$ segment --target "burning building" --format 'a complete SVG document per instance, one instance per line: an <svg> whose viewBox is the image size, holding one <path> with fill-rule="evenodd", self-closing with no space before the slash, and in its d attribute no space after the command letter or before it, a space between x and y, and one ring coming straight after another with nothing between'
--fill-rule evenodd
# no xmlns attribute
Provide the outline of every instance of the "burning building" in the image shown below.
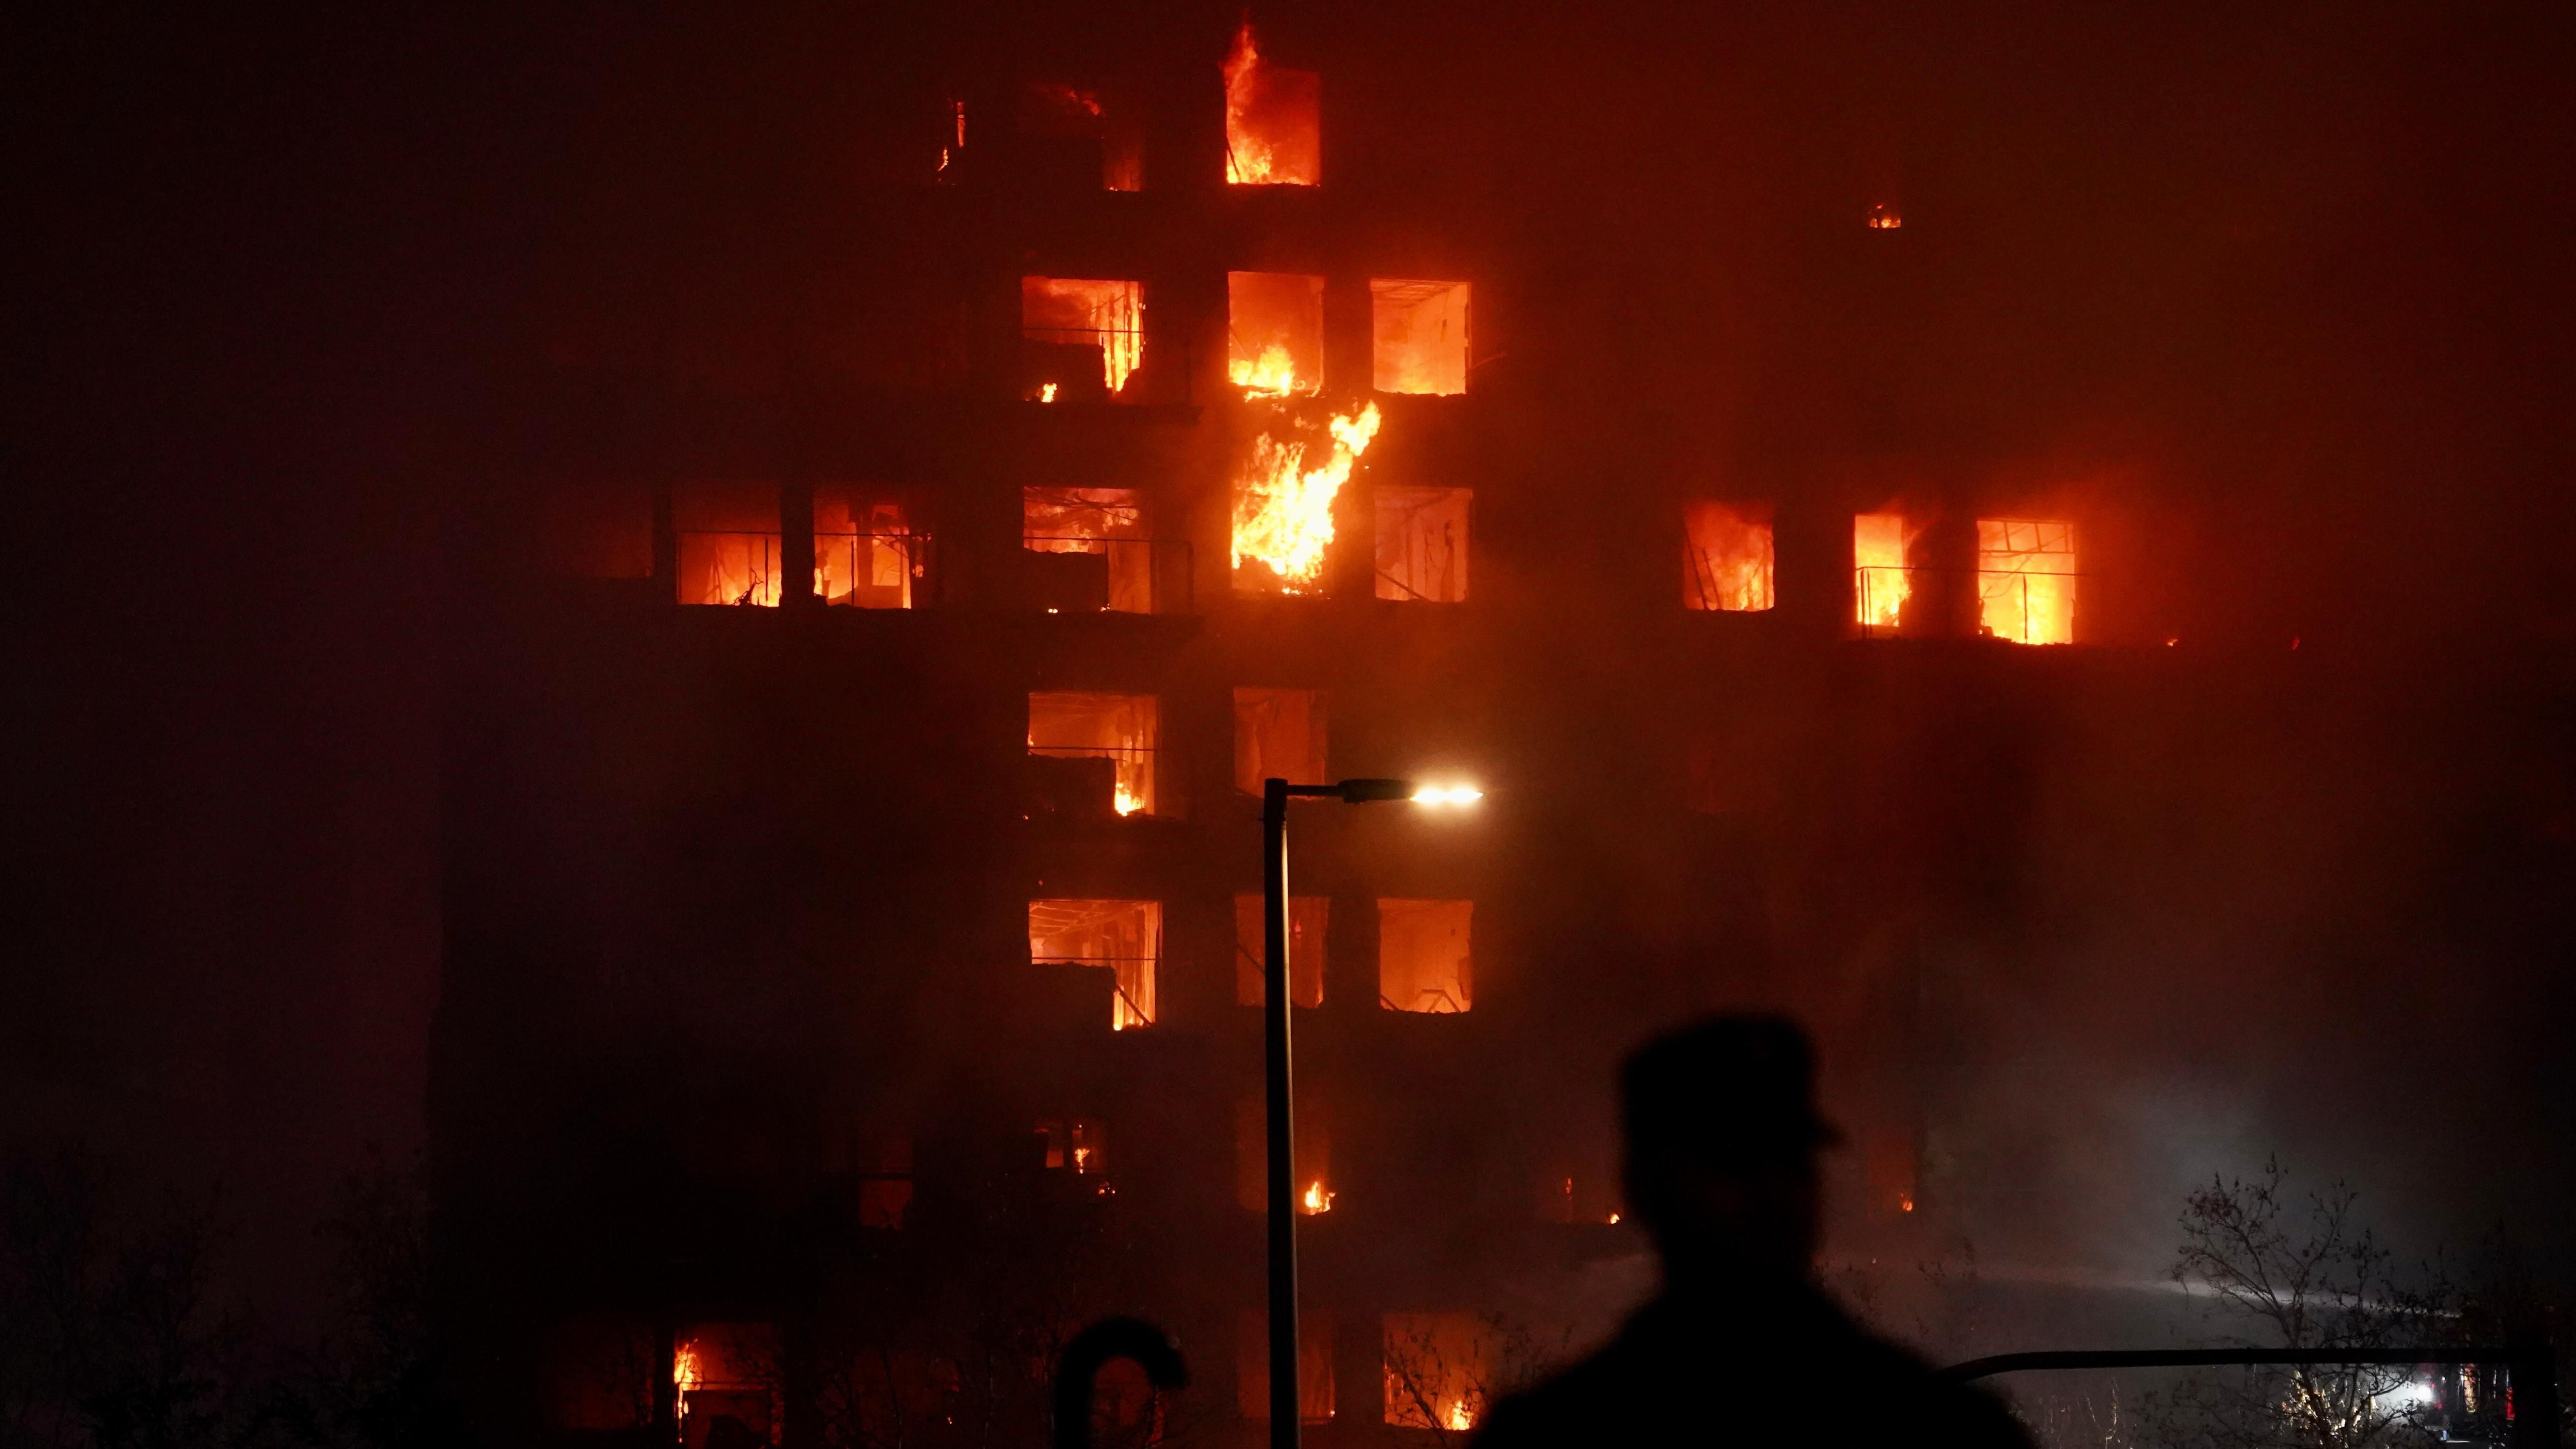
<svg viewBox="0 0 2576 1449"><path fill-rule="evenodd" d="M2026 950L2024 879L1996 861L2030 818L2031 721L2156 699L2213 613L2145 580L2159 551L2151 466L2084 452L1888 342L1960 323L1922 297L1982 296L1938 174L1908 175L1908 202L1747 184L1737 215L1666 207L1670 167L1706 159L1602 100L1546 102L1575 136L1535 175L1504 154L1512 88L1319 33L1223 15L1088 44L1047 27L980 55L936 36L853 99L806 75L814 105L761 113L773 161L704 215L619 192L568 239L518 432L533 440L471 529L448 751L446 976L432 1098L442 1250L478 1341L478 1403L500 1443L707 1442L717 1421L786 1445L824 1421L1019 1424L958 1369L968 1319L1034 1360L1070 1305L1141 1312L1177 1329L1243 1436L1268 1409L1248 1315L1261 1306L1258 789L1264 779L1418 774L1485 784L1477 812L1313 809L1296 818L1288 980L1302 1050L1298 1183L1308 1257L1304 1411L1321 1443L1472 1428L1494 1388L1487 1312L1523 1277L1633 1255L1599 1096L1621 1049L1651 1027L1723 1004L1783 1007L1817 1022L1852 1139L1847 1240L1904 1248L1939 1230L1963 1179L1940 1117L1949 1028L1975 975ZM1722 139L1709 175L1751 176L1750 141Z"/></svg>

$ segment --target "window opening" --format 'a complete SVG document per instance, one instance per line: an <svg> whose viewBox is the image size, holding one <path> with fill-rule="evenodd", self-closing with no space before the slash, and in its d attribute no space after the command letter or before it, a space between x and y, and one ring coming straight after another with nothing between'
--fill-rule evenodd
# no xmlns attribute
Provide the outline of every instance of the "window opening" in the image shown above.
<svg viewBox="0 0 2576 1449"><path fill-rule="evenodd" d="M1320 180L1320 76L1317 72L1288 69L1271 64L1259 54L1253 27L1247 20L1239 29L1222 68L1226 94L1227 183L1238 185L1317 185Z"/></svg>
<svg viewBox="0 0 2576 1449"><path fill-rule="evenodd" d="M1329 416L1320 426L1281 407L1280 429L1261 433L1236 484L1231 535L1231 564L1236 590L1245 593L1317 594L1323 591L1327 550L1335 535L1334 506L1341 489L1379 431L1381 419L1377 406L1371 402L1354 414Z"/></svg>
<svg viewBox="0 0 2576 1449"><path fill-rule="evenodd" d="M1037 1131L1044 1141L1043 1167L1049 1171L1061 1171L1078 1178L1104 1179L1107 1169L1105 1125L1093 1117L1046 1120L1038 1124ZM1099 1185L1101 1196L1109 1193L1104 1180Z"/></svg>
<svg viewBox="0 0 2576 1449"><path fill-rule="evenodd" d="M1770 506L1696 500L1685 505L1686 542L1683 593L1685 607L1697 610L1739 612L1765 611L1773 607L1774 545Z"/></svg>
<svg viewBox="0 0 2576 1449"><path fill-rule="evenodd" d="M1300 1215L1320 1215L1332 1211L1337 1194L1331 1185L1331 1131L1319 1112L1312 1111L1301 1095L1297 1104L1293 1178L1298 1185L1297 1208ZM1267 1159L1267 1120L1265 1099L1256 1096L1239 1099L1236 1112L1237 1192L1239 1206L1257 1212L1266 1209Z"/></svg>
<svg viewBox="0 0 2576 1449"><path fill-rule="evenodd" d="M1300 1422L1311 1424L1329 1423L1335 1414L1335 1394L1333 1372L1334 1323L1331 1314L1301 1309L1298 1324L1298 1375ZM1240 1309L1237 1319L1238 1410L1245 1419L1266 1421L1270 1414L1270 1379L1268 1349L1268 1319L1265 1309Z"/></svg>
<svg viewBox="0 0 2576 1449"><path fill-rule="evenodd" d="M1114 974L1111 1029L1120 1030L1153 1025L1156 1015L1156 977L1162 942L1162 906L1157 900L1048 899L1032 901L1029 908L1029 938L1032 963L1073 965L1111 970Z"/></svg>
<svg viewBox="0 0 2576 1449"><path fill-rule="evenodd" d="M1158 814L1156 778L1158 700L1153 696L1082 692L1042 692L1030 694L1029 754L1043 758L1112 760L1112 808L1118 816Z"/></svg>
<svg viewBox="0 0 2576 1449"><path fill-rule="evenodd" d="M1912 570L1909 563L1910 548L1917 531L1901 513L1881 512L1854 516L1854 561L1857 619L1865 633L1872 630L1894 631L1902 627L1912 589Z"/></svg>
<svg viewBox="0 0 2576 1449"><path fill-rule="evenodd" d="M1020 128L1025 134L1042 140L1081 143L1096 153L1101 184L1104 190L1123 192L1142 190L1141 131L1128 111L1102 92L1054 82L1033 82L1023 87L1020 94Z"/></svg>
<svg viewBox="0 0 2576 1449"><path fill-rule="evenodd" d="M1153 612L1154 599L1154 549L1143 492L1133 489L1032 487L1024 490L1024 549L1035 572L1037 605L1051 612Z"/></svg>
<svg viewBox="0 0 2576 1449"><path fill-rule="evenodd" d="M781 598L781 540L778 490L774 482L686 483L673 491L673 517L678 546L678 600L684 604L777 608Z"/></svg>
<svg viewBox="0 0 2576 1449"><path fill-rule="evenodd" d="M1329 921L1329 897L1291 897L1289 903L1289 980L1291 1004L1302 1007L1319 1007L1323 1001L1325 945ZM1266 898L1259 894L1236 895L1236 982L1239 1005L1258 1006L1266 1004Z"/></svg>
<svg viewBox="0 0 2576 1449"><path fill-rule="evenodd" d="M1472 1006L1473 977L1470 938L1473 902L1462 900L1379 899L1381 1005L1384 1009L1423 1013L1464 1013Z"/></svg>
<svg viewBox="0 0 2576 1449"><path fill-rule="evenodd" d="M1375 491L1376 539L1375 596L1380 599L1437 603L1461 603L1467 599L1470 489L1383 487Z"/></svg>
<svg viewBox="0 0 2576 1449"><path fill-rule="evenodd" d="M559 1430L615 1431L644 1429L652 1423L655 1405L654 1380L659 1370L660 1351L650 1325L642 1319L611 1315L589 1315L557 1324L546 1337L545 1360L548 1424Z"/></svg>
<svg viewBox="0 0 2576 1449"><path fill-rule="evenodd" d="M2072 524L2060 521L1980 519L1978 523L1978 574L1982 634L2020 644L2047 645L2072 643L2078 572Z"/></svg>
<svg viewBox="0 0 2576 1449"><path fill-rule="evenodd" d="M1312 395L1321 391L1324 361L1323 277L1284 273L1229 272L1229 380L1252 396Z"/></svg>
<svg viewBox="0 0 2576 1449"><path fill-rule="evenodd" d="M1141 362L1144 349L1142 282L1026 276L1022 277L1022 324L1032 370L1024 395L1043 400L1114 397L1122 395Z"/></svg>
<svg viewBox="0 0 2576 1449"><path fill-rule="evenodd" d="M1374 389L1387 393L1454 395L1467 391L1471 340L1469 283L1437 280L1377 279L1371 281L1374 342Z"/></svg>
<svg viewBox="0 0 2576 1449"><path fill-rule="evenodd" d="M914 1193L912 1140L900 1136L863 1139L856 1144L858 1218L860 1227L899 1230L904 1226L904 1215Z"/></svg>
<svg viewBox="0 0 2576 1449"><path fill-rule="evenodd" d="M713 1323L688 1326L676 1338L672 1367L683 1449L705 1449L712 1437L728 1418L757 1442L778 1443L780 1426L779 1401L781 1382L777 1327L759 1323ZM738 1433L728 1432L724 1437L738 1440Z"/></svg>
<svg viewBox="0 0 2576 1449"><path fill-rule="evenodd" d="M1494 1331L1486 1319L1472 1312L1391 1313L1384 1316L1385 1423L1399 1427L1457 1432L1471 1431L1483 1418L1492 1392L1491 1365L1495 1358Z"/></svg>
<svg viewBox="0 0 2576 1449"><path fill-rule="evenodd" d="M913 533L900 503L864 501L838 488L817 489L814 518L816 594L831 605L881 609L916 608L916 588L926 576L927 537Z"/></svg>
<svg viewBox="0 0 2576 1449"><path fill-rule="evenodd" d="M1235 787L1243 793L1259 796L1267 779L1280 778L1304 784L1327 781L1326 715L1323 693L1317 690L1239 687L1233 691Z"/></svg>

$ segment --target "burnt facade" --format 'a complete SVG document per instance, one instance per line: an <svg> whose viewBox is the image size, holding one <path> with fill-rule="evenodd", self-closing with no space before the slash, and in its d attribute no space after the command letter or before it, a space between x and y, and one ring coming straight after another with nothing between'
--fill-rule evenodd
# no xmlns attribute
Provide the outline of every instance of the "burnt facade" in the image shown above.
<svg viewBox="0 0 2576 1449"><path fill-rule="evenodd" d="M1304 806L1292 822L1311 1432L1325 1445L1471 1425L1490 1369L1476 1323L1638 1247L1620 1226L1605 1081L1621 1050L1655 1025L1723 1005L1780 1007L1817 1026L1854 1150L1840 1160L1838 1239L1850 1251L1916 1252L1978 1189L1945 1120L1980 994L2044 957L2056 926L2027 867L2042 776L2085 740L2083 775L2192 770L2124 720L2261 720L2305 710L2321 685L2277 672L2296 633L2268 595L2206 596L2193 468L2091 427L2095 397L2026 360L1996 379L2020 410L1914 354L1972 357L1988 323L1957 314L1988 280L1939 228L1978 199L1799 138L1789 99L1693 184L1739 184L1737 207L1659 216L1612 275L1566 243L1626 225L1611 197L1656 169L1619 157L1579 207L1454 134L1512 109L1422 80L1354 38L1195 19L1118 50L1039 32L841 85L789 64L812 108L669 102L697 145L744 158L695 195L634 170L567 228L518 412L520 446L466 533L446 729L446 967L431 1099L444 1310L478 1344L479 1411L505 1441L609 1435L701 1445L720 1416L786 1443L863 1442L976 1414L1027 1434L1039 1400L977 1385L976 1353L1021 1375L1084 1316L1134 1310L1177 1331L1203 1382L1194 1433L1253 1436L1260 1269L1257 982L1246 971L1262 774L1402 775L1483 786L1473 811Z"/></svg>

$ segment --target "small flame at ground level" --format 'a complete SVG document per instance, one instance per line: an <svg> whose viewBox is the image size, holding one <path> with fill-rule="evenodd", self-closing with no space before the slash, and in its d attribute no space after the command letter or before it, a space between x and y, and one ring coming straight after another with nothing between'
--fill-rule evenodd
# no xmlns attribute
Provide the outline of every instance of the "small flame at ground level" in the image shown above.
<svg viewBox="0 0 2576 1449"><path fill-rule="evenodd" d="M1326 550L1334 536L1332 509L1337 495L1378 432L1381 418L1373 401L1356 414L1331 418L1326 427L1332 441L1329 458L1310 470L1306 465L1308 443L1300 441L1281 442L1265 432L1256 440L1252 457L1237 484L1232 536L1232 565L1240 572L1249 560L1270 572L1283 593L1312 593L1321 582Z"/></svg>
<svg viewBox="0 0 2576 1449"><path fill-rule="evenodd" d="M1308 1214L1320 1214L1331 1211L1333 1194L1326 1192L1321 1181L1309 1183L1302 1196L1303 1210Z"/></svg>
<svg viewBox="0 0 2576 1449"><path fill-rule="evenodd" d="M1452 1402L1446 1413L1446 1427L1453 1431L1465 1431L1474 1428L1474 1416L1464 1398Z"/></svg>

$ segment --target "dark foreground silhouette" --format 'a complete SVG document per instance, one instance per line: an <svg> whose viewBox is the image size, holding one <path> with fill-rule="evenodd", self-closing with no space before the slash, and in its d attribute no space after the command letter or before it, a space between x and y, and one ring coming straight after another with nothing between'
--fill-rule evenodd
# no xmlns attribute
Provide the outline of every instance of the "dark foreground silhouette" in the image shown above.
<svg viewBox="0 0 2576 1449"><path fill-rule="evenodd" d="M1496 1406L1475 1443L1483 1449L1547 1445L1712 1442L2028 1449L2019 1425L1991 1396L1939 1378L1926 1363L1862 1331L1811 1280L1821 1210L1816 1154L1838 1138L1814 1105L1812 1050L1799 1027L1775 1019L1726 1016L1654 1041L1630 1057L1621 1079L1627 1205L1648 1230L1663 1265L1664 1287L1607 1348L1564 1373Z"/></svg>

